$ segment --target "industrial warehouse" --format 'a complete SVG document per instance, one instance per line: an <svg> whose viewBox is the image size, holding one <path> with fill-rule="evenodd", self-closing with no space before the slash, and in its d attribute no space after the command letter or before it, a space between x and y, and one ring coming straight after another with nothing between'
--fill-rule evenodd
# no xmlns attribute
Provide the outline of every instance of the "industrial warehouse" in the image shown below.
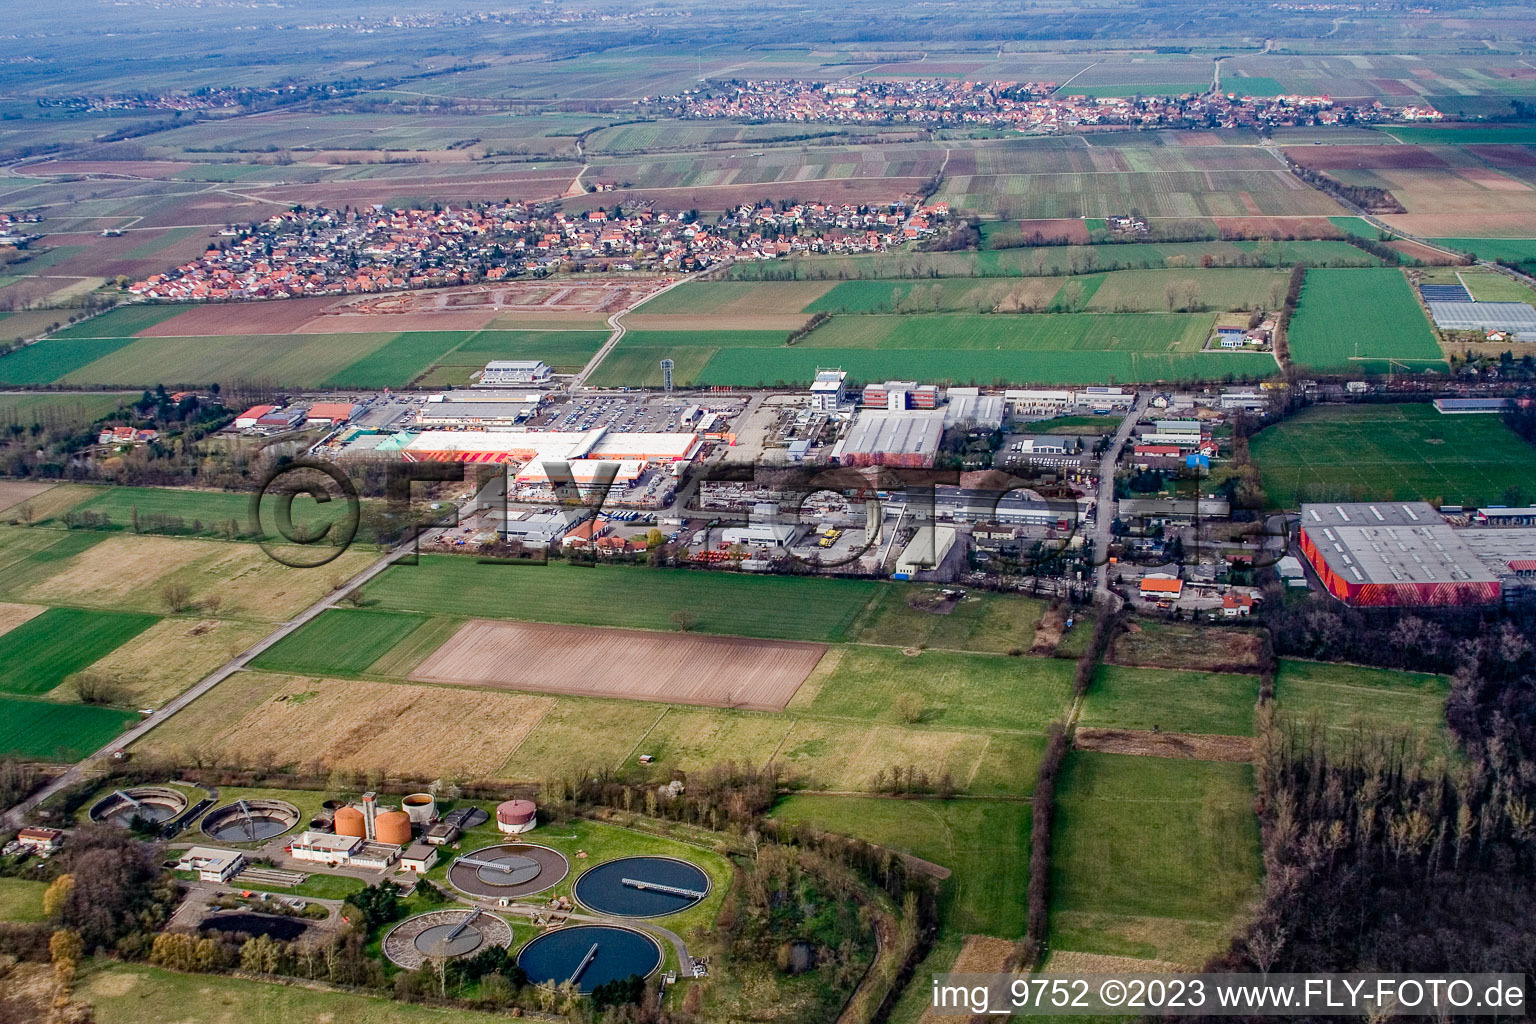
<svg viewBox="0 0 1536 1024"><path fill-rule="evenodd" d="M1536 575L1536 528L1514 525L1454 526L1427 502L1383 503L1305 504L1301 509L1299 548L1329 593L1349 604L1360 606L1397 606L1494 604L1513 591L1527 589ZM1528 509L1506 510L1493 508L1473 514L1471 523L1529 522Z"/></svg>

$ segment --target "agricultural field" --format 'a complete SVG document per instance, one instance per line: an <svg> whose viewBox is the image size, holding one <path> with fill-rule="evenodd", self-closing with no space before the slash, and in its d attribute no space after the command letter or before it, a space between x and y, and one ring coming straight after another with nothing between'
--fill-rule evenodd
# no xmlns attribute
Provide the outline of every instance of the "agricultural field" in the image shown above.
<svg viewBox="0 0 1536 1024"><path fill-rule="evenodd" d="M89 666L89 672L114 682L122 702L136 708L161 706L263 638L272 628L265 623L192 616L166 617ZM73 699L73 694L57 693L57 699Z"/></svg>
<svg viewBox="0 0 1536 1024"><path fill-rule="evenodd" d="M1536 289L1522 281L1513 278L1497 271L1481 267L1441 267L1426 269L1418 272L1419 284L1430 284L1463 285L1476 302L1521 302L1536 305Z"/></svg>
<svg viewBox="0 0 1536 1024"><path fill-rule="evenodd" d="M1214 217L1328 217L1344 212L1333 199L1313 189L1279 166L1268 153L1252 145L1137 146L1092 144L1060 149L1020 143L965 150L952 154L938 198L960 208L1007 219L1105 218L1133 211L1152 219L1194 219ZM1080 95L1127 95L1143 91L1135 86L1109 87L1107 93L1075 81L1067 92ZM1209 87L1175 83L1169 88L1200 93Z"/></svg>
<svg viewBox="0 0 1536 1024"><path fill-rule="evenodd" d="M165 1020L167 1007L174 1007L177 1014L201 1024L248 1024L283 1019L297 1021L344 1021L368 1024L490 1024L501 1019L501 1015L459 1009L433 1008L376 997L340 993L218 975L188 975L146 966L119 964L88 966L76 984L76 992L94 1007L94 1019L102 1024L156 1024Z"/></svg>
<svg viewBox="0 0 1536 1024"><path fill-rule="evenodd" d="M1056 817L1053 827L1051 937L1053 949L1165 960L1197 967L1224 943L1227 928L1256 894L1260 871L1258 824L1252 812L1253 769L1247 765L1073 751L1069 755L1057 785Z"/></svg>
<svg viewBox="0 0 1536 1024"><path fill-rule="evenodd" d="M886 584L858 581L697 573L684 570L652 570L615 566L573 567L563 562L533 568L479 563L455 556L423 556L417 565L399 565L388 570L365 588L368 607L474 617L486 617L665 630L673 630L672 612L682 610L696 617L691 627L698 632L813 641L837 641L848 637L858 616Z"/></svg>
<svg viewBox="0 0 1536 1024"><path fill-rule="evenodd" d="M0 599L45 604L63 604L106 611L166 612L166 587L186 587L185 612L226 619L279 622L313 603L377 557L370 552L355 549L344 552L322 570L295 569L275 561L257 545L138 535L0 527Z"/></svg>
<svg viewBox="0 0 1536 1024"><path fill-rule="evenodd" d="M1497 415L1444 416L1430 405L1416 403L1346 408L1314 407L1257 433L1249 444L1271 507L1297 509L1303 502L1333 500L1412 500L1471 505L1499 503L1509 488L1526 489L1536 477L1536 449L1508 429Z"/></svg>
<svg viewBox="0 0 1536 1024"><path fill-rule="evenodd" d="M596 386L660 382L659 359L673 357L679 384L750 386L810 380L817 366L839 365L857 379L909 378L962 383L1033 382L1074 383L1265 377L1277 372L1274 358L1268 354L1200 352L1213 327L1213 314L1105 313L1021 314L837 315L791 347L776 332L638 332L626 335L589 381Z"/></svg>
<svg viewBox="0 0 1536 1024"><path fill-rule="evenodd" d="M1287 277L1282 269L1127 270L1080 276L1032 278L953 278L931 283L859 281L842 282L804 308L805 312L857 313L930 312L1016 312L1022 310L1084 311L1113 313L1166 312L1189 309L1248 310L1258 306L1276 308L1284 297Z"/></svg>
<svg viewBox="0 0 1536 1024"><path fill-rule="evenodd" d="M949 869L952 875L945 881L942 914L946 932L1020 938L1026 926L1030 804L1018 801L932 801L801 794L786 797L773 807L772 816L779 820L852 836L915 856Z"/></svg>
<svg viewBox="0 0 1536 1024"><path fill-rule="evenodd" d="M1512 264L1526 274L1531 274L1536 268L1536 238L1477 238L1451 237L1432 239L1437 243L1461 252L1471 253L1479 259Z"/></svg>
<svg viewBox="0 0 1536 1024"><path fill-rule="evenodd" d="M0 429L13 426L28 427L39 425L53 429L76 429L93 423L140 398L140 392L109 393L52 394L0 393Z"/></svg>
<svg viewBox="0 0 1536 1024"><path fill-rule="evenodd" d="M1101 665L1082 707L1079 721L1085 727L1148 731L1247 736L1254 735L1254 715L1259 685L1258 676L1125 667Z"/></svg>
<svg viewBox="0 0 1536 1024"><path fill-rule="evenodd" d="M281 675L255 671L238 673L150 734L134 748L180 758L197 751L216 750L241 759L303 766L317 764L365 771L389 766L390 771L417 777L459 776L469 778L492 778L555 702L549 697L504 692Z"/></svg>
<svg viewBox="0 0 1536 1024"><path fill-rule="evenodd" d="M158 620L153 615L106 611L89 611L71 608L50 608L0 635L0 692L27 695L43 695L62 684L66 678L96 661L153 625Z"/></svg>
<svg viewBox="0 0 1536 1024"><path fill-rule="evenodd" d="M769 262L739 263L729 269L726 280L779 282L902 281L918 280L926 284L940 278L1064 276L1123 270L1166 269L1204 269L1203 262L1209 256L1214 268L1289 266L1302 261L1310 267L1379 267L1382 261L1341 240L1274 241L1275 240L1160 243L1131 243L1014 248L976 252L901 252L882 255L793 257Z"/></svg>
<svg viewBox="0 0 1536 1024"><path fill-rule="evenodd" d="M1439 675L1282 658L1275 678L1277 711L1292 724L1291 730L1304 736L1314 728L1319 729L1330 743L1341 743L1357 732L1382 736L1410 733L1431 752L1443 752L1455 748L1445 726L1445 703L1450 691L1449 679Z"/></svg>
<svg viewBox="0 0 1536 1024"><path fill-rule="evenodd" d="M1047 723L1064 715L1071 701L1072 662L1064 660L926 651L913 655L893 648L848 645L831 649L786 709L814 716L898 725L905 724L939 728L1041 733Z"/></svg>
<svg viewBox="0 0 1536 1024"><path fill-rule="evenodd" d="M1384 372L1390 360L1420 368L1444 368L1444 358L1435 335L1405 277L1398 271L1386 268L1365 270L1310 269L1287 334L1291 359L1297 366L1351 372Z"/></svg>
<svg viewBox="0 0 1536 1024"><path fill-rule="evenodd" d="M1350 186L1381 189L1391 194L1407 212L1381 214L1381 221L1407 234L1432 237L1519 237L1536 233L1536 167L1526 147L1498 142L1500 137L1453 129L1415 134L1410 127L1403 145L1333 145L1286 148L1287 157ZM1384 129L1395 138L1404 139L1397 127Z"/></svg>
<svg viewBox="0 0 1536 1024"><path fill-rule="evenodd" d="M330 609L300 630L285 637L253 660L253 667L278 672L305 672L319 674L360 675L395 646L428 621L427 615L379 611Z"/></svg>
<svg viewBox="0 0 1536 1024"><path fill-rule="evenodd" d="M380 331L354 330L261 334L153 335L154 325L147 316L131 317L125 314L189 312L165 307L128 307L94 318L0 359L0 384L19 385L64 384L85 387L106 387L158 383L193 386L244 381L267 381L302 387L402 387L425 377L428 384L465 384L489 359L542 359L566 373L581 368L607 337L606 330L442 330ZM318 323L323 327L342 327L341 318L305 316L303 324ZM145 377L145 367L154 367L154 380ZM140 333L129 333L143 323Z"/></svg>
<svg viewBox="0 0 1536 1024"><path fill-rule="evenodd" d="M410 678L421 682L775 711L782 710L825 652L824 645L729 637L477 620L470 622L415 669Z"/></svg>
<svg viewBox="0 0 1536 1024"><path fill-rule="evenodd" d="M0 754L25 758L74 762L94 752L140 718L136 712L112 708L59 703L16 697L0 696Z"/></svg>
<svg viewBox="0 0 1536 1024"><path fill-rule="evenodd" d="M1227 627L1204 627L1189 623L1143 620L1127 625L1125 630L1112 638L1107 660L1115 665L1169 668L1214 673L1258 673L1263 636L1257 631Z"/></svg>

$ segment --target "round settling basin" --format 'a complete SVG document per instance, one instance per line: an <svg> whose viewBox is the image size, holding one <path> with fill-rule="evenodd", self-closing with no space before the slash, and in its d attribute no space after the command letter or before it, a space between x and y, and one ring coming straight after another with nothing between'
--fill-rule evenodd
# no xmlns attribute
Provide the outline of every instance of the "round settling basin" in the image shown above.
<svg viewBox="0 0 1536 1024"><path fill-rule="evenodd" d="M650 936L633 929L610 925L577 925L544 933L528 943L516 960L534 984L550 981L557 985L573 980L581 993L589 993L602 984L636 975L646 977L659 967L662 961L662 949Z"/></svg>
<svg viewBox="0 0 1536 1024"><path fill-rule="evenodd" d="M709 893L710 881L705 871L690 863L673 858L652 856L624 858L597 865L583 873L575 884L574 895L585 907L608 916L640 918L665 916L685 910L702 900Z"/></svg>

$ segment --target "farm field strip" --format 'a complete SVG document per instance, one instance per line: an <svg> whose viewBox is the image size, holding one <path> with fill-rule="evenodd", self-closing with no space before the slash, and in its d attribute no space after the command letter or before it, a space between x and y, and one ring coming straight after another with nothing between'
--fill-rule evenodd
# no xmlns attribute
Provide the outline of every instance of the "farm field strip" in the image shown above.
<svg viewBox="0 0 1536 1024"><path fill-rule="evenodd" d="M1405 277L1397 270L1383 268L1356 270L1322 269L1309 270L1288 334L1291 357L1297 365L1322 369L1361 370L1385 363L1387 359L1411 361L1420 366L1443 364L1444 357L1434 334Z"/></svg>

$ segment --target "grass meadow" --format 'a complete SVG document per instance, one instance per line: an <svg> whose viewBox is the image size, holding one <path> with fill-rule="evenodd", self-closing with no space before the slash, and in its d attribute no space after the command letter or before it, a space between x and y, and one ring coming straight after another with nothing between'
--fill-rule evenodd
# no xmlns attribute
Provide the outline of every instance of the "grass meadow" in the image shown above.
<svg viewBox="0 0 1536 1024"><path fill-rule="evenodd" d="M1453 744L1445 728L1445 702L1450 690L1449 680L1439 675L1282 658L1276 677L1276 702L1279 713L1300 729L1321 728L1333 742L1341 742L1358 731L1386 735L1409 732L1433 748L1449 749Z"/></svg>
<svg viewBox="0 0 1536 1024"><path fill-rule="evenodd" d="M1314 407L1261 431L1250 440L1251 457L1259 467L1270 507L1293 509L1308 501L1412 500L1471 505L1499 502L1508 487L1528 489L1536 478L1536 449L1507 428L1497 415L1441 415L1432 405L1419 403L1352 407Z"/></svg>
<svg viewBox="0 0 1536 1024"><path fill-rule="evenodd" d="M213 975L188 975L146 966L119 964L96 964L83 971L76 985L77 994L94 1007L94 1019L101 1024L158 1024L166 1019L167 1009L173 1007L177 1018L207 1024L248 1024L272 1021L345 1021L357 1024L493 1024L504 1016L453 1008L436 1008L397 1002L391 999L309 989L284 984Z"/></svg>
<svg viewBox="0 0 1536 1024"><path fill-rule="evenodd" d="M980 934L1009 938L1022 937L1026 925L1030 819L1030 804L1020 801L969 800L965 801L910 800L806 794L784 797L771 812L779 820L848 835L916 856L950 869L952 874L944 884L944 928L957 934Z"/></svg>
<svg viewBox="0 0 1536 1024"><path fill-rule="evenodd" d="M1194 672L1104 665L1099 669L1082 708L1080 721L1083 726L1136 730L1246 736L1254 735L1254 711L1258 693L1258 676Z"/></svg>
<svg viewBox="0 0 1536 1024"><path fill-rule="evenodd" d="M1252 807L1252 766L1076 751L1070 753L1058 783L1052 869L1052 945L1054 949L1167 960L1197 966L1220 945L1226 928L1254 894L1261 871L1258 826Z"/></svg>

